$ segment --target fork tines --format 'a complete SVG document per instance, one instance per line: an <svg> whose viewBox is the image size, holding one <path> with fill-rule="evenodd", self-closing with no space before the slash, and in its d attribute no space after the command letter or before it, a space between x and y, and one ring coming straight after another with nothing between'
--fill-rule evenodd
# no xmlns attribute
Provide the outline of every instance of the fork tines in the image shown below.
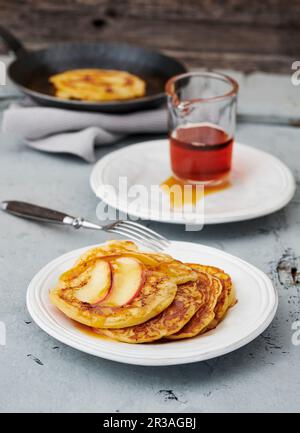
<svg viewBox="0 0 300 433"><path fill-rule="evenodd" d="M159 251L163 250L170 245L170 241L165 238L154 231L138 223L131 221L126 221L120 220L110 226L107 231L112 233L116 233L132 239L136 241L144 244L151 249Z"/></svg>

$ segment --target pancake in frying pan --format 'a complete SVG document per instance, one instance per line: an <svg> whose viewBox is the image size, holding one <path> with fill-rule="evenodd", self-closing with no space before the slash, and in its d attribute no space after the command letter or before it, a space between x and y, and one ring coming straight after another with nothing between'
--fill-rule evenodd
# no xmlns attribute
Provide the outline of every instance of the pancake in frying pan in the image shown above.
<svg viewBox="0 0 300 433"><path fill-rule="evenodd" d="M88 101L111 101L126 100L144 96L146 89L145 82L137 76L124 71L99 69L78 69L74 70L69 70L52 76L48 79L53 85L55 89L55 95L60 98L81 100Z"/></svg>

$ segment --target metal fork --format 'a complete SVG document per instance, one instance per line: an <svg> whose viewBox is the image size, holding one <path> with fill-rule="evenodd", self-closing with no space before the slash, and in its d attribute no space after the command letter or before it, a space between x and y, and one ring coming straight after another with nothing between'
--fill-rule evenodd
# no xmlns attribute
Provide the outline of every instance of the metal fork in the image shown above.
<svg viewBox="0 0 300 433"><path fill-rule="evenodd" d="M171 243L168 240L154 231L138 223L131 221L119 220L109 224L104 225L100 225L80 217L74 217L58 211L19 201L2 201L1 208L5 211L20 217L26 218L48 223L64 224L65 225L71 226L76 229L83 228L98 230L102 230L111 233L115 233L136 241L142 243L149 248L158 251L164 250Z"/></svg>

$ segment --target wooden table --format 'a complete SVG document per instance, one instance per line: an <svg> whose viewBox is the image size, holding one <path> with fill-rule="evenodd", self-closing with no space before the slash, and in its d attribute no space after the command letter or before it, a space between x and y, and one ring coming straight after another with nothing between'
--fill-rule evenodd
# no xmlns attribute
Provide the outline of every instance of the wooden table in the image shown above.
<svg viewBox="0 0 300 433"><path fill-rule="evenodd" d="M0 213L0 259L1 263L0 284L0 321L5 324L7 333L6 346L0 346L0 411L46 412L109 411L115 412L138 411L201 411L299 411L300 380L299 371L300 347L292 344L292 324L300 318L300 279L298 272L300 265L300 197L298 188L295 197L286 208L272 215L246 222L205 227L201 232L185 232L182 226L148 222L147 225L171 239L197 242L223 249L248 261L261 269L270 276L279 293L279 308L274 320L268 329L250 344L230 354L205 362L188 365L167 367L138 367L112 362L84 354L60 343L39 329L31 319L25 307L26 288L33 275L50 260L67 251L105 240L105 234L86 231L76 232L60 227L40 225ZM92 167L74 157L43 154L25 147L20 138L0 134L0 199L20 199L40 203L94 219L97 200L90 189L88 180ZM271 116L281 123L300 114L299 88L292 87L289 76L251 75L238 78L244 83L239 113ZM300 176L300 129L296 127L271 124L239 123L237 136L238 140L270 152L278 157L292 169L299 186ZM117 145L113 149L135 142L138 137L132 137ZM96 153L98 158L111 150L99 148ZM8 85L0 90L7 95L14 93Z"/></svg>
<svg viewBox="0 0 300 433"><path fill-rule="evenodd" d="M299 55L300 23L300 3L296 0L221 0L124 0L120 1L104 0L16 0L12 1L0 0L1 17L0 22L12 31L30 48L44 47L49 44L72 41L109 41L126 42L159 49L185 62L188 67L198 67L235 69L247 72L261 71L289 73L291 64Z"/></svg>

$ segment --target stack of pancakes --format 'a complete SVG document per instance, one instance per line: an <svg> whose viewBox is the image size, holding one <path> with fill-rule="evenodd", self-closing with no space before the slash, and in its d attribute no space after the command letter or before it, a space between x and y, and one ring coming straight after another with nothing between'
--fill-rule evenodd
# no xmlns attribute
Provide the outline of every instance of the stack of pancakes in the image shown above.
<svg viewBox="0 0 300 433"><path fill-rule="evenodd" d="M183 263L165 254L140 252L135 244L129 241L110 241L103 246L91 249L79 258L74 267L61 275L57 287L50 292L50 299L63 313L74 320L90 327L97 333L125 343L145 343L161 340L178 340L196 336L214 328L222 321L228 310L236 301L230 276L220 269L215 267L189 263Z"/></svg>

